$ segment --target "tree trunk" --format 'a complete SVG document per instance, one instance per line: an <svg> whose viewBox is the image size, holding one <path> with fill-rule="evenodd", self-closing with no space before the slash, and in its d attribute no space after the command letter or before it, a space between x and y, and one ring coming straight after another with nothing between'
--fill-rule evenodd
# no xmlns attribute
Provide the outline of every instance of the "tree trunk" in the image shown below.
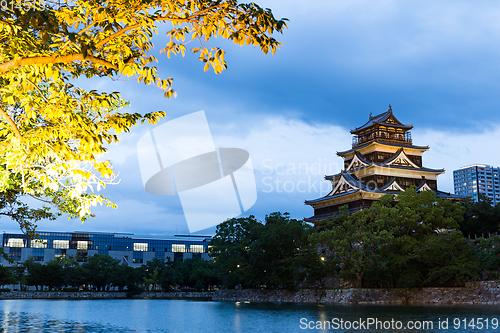
<svg viewBox="0 0 500 333"><path fill-rule="evenodd" d="M357 274L356 275L356 287L358 288L362 288L362 282L363 274L361 273Z"/></svg>

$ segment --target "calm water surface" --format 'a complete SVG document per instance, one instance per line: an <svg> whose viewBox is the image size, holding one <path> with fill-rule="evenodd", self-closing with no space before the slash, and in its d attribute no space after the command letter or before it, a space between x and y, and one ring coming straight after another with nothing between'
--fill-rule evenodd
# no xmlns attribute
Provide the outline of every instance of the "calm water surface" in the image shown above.
<svg viewBox="0 0 500 333"><path fill-rule="evenodd" d="M140 300L0 300L0 332L309 332L496 332L500 332L500 305L450 306L402 306L330 305L258 303L203 302L175 300ZM332 323L332 318L337 318L336 324L340 325L341 318L344 325L358 325L361 319L366 325L369 317L379 321L379 325L389 325L393 319L396 326L398 320L405 326L412 320L419 326L419 321L432 321L434 329L424 328L411 330L407 328L398 329L388 328L377 329L373 326L369 329L343 329L332 326L328 329L326 322ZM448 329L439 328L439 323L448 320ZM484 328L471 327L471 318L475 324L482 323ZM467 327L463 327L466 318Z"/></svg>

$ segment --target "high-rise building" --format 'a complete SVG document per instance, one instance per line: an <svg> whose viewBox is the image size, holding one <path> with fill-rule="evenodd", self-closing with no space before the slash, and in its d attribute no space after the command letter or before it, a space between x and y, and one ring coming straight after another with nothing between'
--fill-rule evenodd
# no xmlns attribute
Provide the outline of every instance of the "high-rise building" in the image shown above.
<svg viewBox="0 0 500 333"><path fill-rule="evenodd" d="M500 202L500 168L482 164L476 164L472 165L469 165L453 171L454 181L454 190L455 194L466 196L470 197L477 201L480 193L491 199L493 204L495 205Z"/></svg>
<svg viewBox="0 0 500 333"><path fill-rule="evenodd" d="M370 114L368 122L350 132L353 134L352 149L336 153L344 159L344 170L335 175L325 176L332 184L332 191L324 197L304 202L314 208L314 216L305 219L305 221L314 222L329 218L338 213L341 206L347 205L350 212L366 208L386 194L397 194L411 186L415 186L417 192L424 191L434 191L437 197L455 200L461 200L463 197L437 190L437 176L444 173L444 169L432 169L423 166L422 155L430 147L414 145L411 136L412 125L406 125L398 121L389 105L389 110L376 116Z"/></svg>

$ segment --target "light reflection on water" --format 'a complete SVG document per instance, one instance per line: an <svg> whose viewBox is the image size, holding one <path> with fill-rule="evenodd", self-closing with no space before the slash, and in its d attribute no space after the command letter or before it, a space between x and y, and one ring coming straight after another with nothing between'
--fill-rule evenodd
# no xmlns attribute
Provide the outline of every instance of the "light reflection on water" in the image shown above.
<svg viewBox="0 0 500 333"><path fill-rule="evenodd" d="M440 330L437 327L438 318L449 318L451 324L454 318L500 318L500 305L453 306L447 305L436 306L332 305L305 304L208 302L173 300L144 300L0 300L0 332L183 332L302 332L306 331L323 332L355 332L355 330L300 330L300 318L306 318L308 322L327 321L337 318L352 321L369 318L376 318L382 321L394 319L405 323L409 320L432 320L435 324L434 329L426 332L500 332L500 328L487 330L461 329ZM423 330L373 330L369 332L425 332Z"/></svg>

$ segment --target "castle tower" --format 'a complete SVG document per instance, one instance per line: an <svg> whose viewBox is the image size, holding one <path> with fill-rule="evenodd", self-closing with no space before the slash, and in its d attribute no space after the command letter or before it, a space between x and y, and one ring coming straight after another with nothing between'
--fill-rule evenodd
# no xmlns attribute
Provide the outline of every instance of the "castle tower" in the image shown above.
<svg viewBox="0 0 500 333"><path fill-rule="evenodd" d="M305 221L312 222L331 217L339 212L339 208L344 205L348 205L349 211L353 212L370 206L374 201L378 200L384 195L389 193L396 194L411 186L415 186L417 191L432 190L439 196L452 199L460 199L461 197L437 190L437 176L444 173L444 169L432 169L424 167L422 163L422 154L429 149L429 146L419 146L413 145L410 131L414 126L402 124L394 115L390 104L388 111L376 116L370 114L368 122L361 126L350 131L353 136L352 149L336 153L344 159L344 170L335 175L325 176L332 184L332 191L324 197L313 200L306 200L305 204L314 207L314 216L305 219Z"/></svg>

